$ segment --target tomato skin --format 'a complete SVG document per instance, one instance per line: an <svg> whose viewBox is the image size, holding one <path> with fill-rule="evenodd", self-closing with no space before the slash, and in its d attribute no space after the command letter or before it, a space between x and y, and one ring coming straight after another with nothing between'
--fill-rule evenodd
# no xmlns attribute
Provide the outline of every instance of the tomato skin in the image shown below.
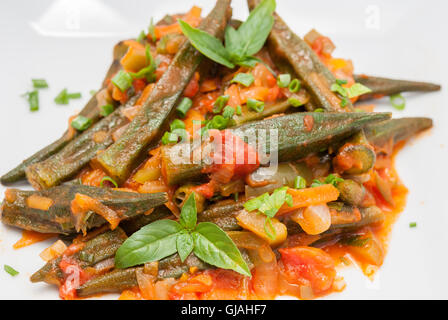
<svg viewBox="0 0 448 320"><path fill-rule="evenodd" d="M135 79L133 82L133 86L135 91L137 92L141 92L145 89L146 85L147 84L145 79Z"/></svg>
<svg viewBox="0 0 448 320"><path fill-rule="evenodd" d="M199 89L199 74L197 71L195 74L188 84L183 93L184 96L190 98L192 98L198 93Z"/></svg>
<svg viewBox="0 0 448 320"><path fill-rule="evenodd" d="M333 259L327 253L320 249L309 247L293 247L291 248L287 248L279 249L282 257L281 262L282 273L288 282L296 285L309 286L313 289L313 293L317 295L321 294L331 289L333 283L336 275L335 265Z"/></svg>

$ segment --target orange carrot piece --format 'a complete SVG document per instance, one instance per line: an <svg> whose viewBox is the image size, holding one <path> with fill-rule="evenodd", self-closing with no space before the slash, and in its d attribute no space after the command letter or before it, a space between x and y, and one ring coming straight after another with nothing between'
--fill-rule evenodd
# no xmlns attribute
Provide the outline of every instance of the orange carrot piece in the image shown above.
<svg viewBox="0 0 448 320"><path fill-rule="evenodd" d="M277 215L282 215L290 212L296 209L310 206L315 205L322 204L337 200L339 196L339 192L333 185L328 184L317 187L302 189L288 189L288 194L292 195L293 203L292 207L285 204L281 207Z"/></svg>
<svg viewBox="0 0 448 320"><path fill-rule="evenodd" d="M33 231L25 230L23 230L21 239L18 240L13 246L14 249L18 249L31 245L35 243L41 242L46 240L57 236L57 234L46 234Z"/></svg>

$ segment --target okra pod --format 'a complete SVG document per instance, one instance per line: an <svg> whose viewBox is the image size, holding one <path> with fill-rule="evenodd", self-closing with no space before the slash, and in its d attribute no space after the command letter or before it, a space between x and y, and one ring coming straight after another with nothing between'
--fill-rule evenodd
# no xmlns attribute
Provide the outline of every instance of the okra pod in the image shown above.
<svg viewBox="0 0 448 320"><path fill-rule="evenodd" d="M284 162L297 160L311 153L320 151L352 135L369 123L380 121L390 118L390 113L295 113L293 114L245 124L229 131L247 141L247 137L255 137L255 140L262 139L266 142L264 153L269 154L278 153L278 162ZM168 184L175 185L185 181L203 176L203 169L207 167L205 163L177 163L178 152L182 145L164 146L162 150L162 164ZM270 146L270 134L277 134L278 143L274 146ZM266 137L257 137L258 130L265 130ZM257 149L258 142L254 147Z"/></svg>
<svg viewBox="0 0 448 320"><path fill-rule="evenodd" d="M355 75L354 77L356 82L360 83L366 86L372 90L370 93L360 96L360 100L367 100L371 99L380 98L384 96L389 96L405 92L429 92L438 91L442 88L440 85L431 83L404 80L400 80L377 77L366 75Z"/></svg>
<svg viewBox="0 0 448 320"><path fill-rule="evenodd" d="M175 105L200 63L202 56L190 43L186 41L144 104L138 114L121 137L104 152L97 157L95 162L105 170L107 174L119 182L123 182L128 176L143 152L162 134L167 120L173 112ZM230 0L219 0L209 16L201 22L200 28L214 36L222 37L231 13L230 6Z"/></svg>
<svg viewBox="0 0 448 320"><path fill-rule="evenodd" d="M16 189L8 189L5 193L5 199L2 204L1 209L2 214L1 218L3 223L24 229L31 230L43 233L55 233L68 234L100 226L106 223L106 220L100 215L91 211L80 221L77 220L78 214L73 213L72 203L77 194L85 195L99 201L100 203L117 212L121 220L146 213L153 208L163 204L167 201L167 193L143 194L119 191L107 188L102 188L80 185L64 185L41 191L24 191Z"/></svg>

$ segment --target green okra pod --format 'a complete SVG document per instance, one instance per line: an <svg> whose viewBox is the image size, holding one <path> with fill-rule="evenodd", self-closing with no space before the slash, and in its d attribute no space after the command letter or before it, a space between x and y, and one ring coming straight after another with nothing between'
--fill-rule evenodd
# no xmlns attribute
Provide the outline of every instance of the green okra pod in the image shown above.
<svg viewBox="0 0 448 320"><path fill-rule="evenodd" d="M80 185L63 185L42 191L24 191L16 189L8 189L5 193L5 199L2 204L1 209L2 214L1 218L3 223L24 229L31 230L43 233L55 233L68 234L77 232L80 230L86 230L103 225L107 222L103 217L90 211L81 221L77 221L77 215L72 212L72 202L77 194L85 195L99 201L100 203L117 212L122 220L135 216L144 214L153 208L163 204L167 201L167 193L143 194L119 191L107 188L102 188Z"/></svg>
<svg viewBox="0 0 448 320"><path fill-rule="evenodd" d="M380 98L384 96L389 96L401 93L408 92L432 92L441 90L441 85L431 83L403 80L391 79L366 75L354 75L355 81L362 84L366 86L372 90L370 93L360 96L360 100L367 100L371 99Z"/></svg>

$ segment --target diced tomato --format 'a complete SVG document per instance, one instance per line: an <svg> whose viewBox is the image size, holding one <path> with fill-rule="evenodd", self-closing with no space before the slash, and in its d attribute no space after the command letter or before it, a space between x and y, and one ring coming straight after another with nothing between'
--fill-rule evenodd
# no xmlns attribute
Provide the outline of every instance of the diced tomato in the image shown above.
<svg viewBox="0 0 448 320"><path fill-rule="evenodd" d="M282 273L287 281L292 284L311 287L315 296L323 293L331 288L336 275L335 265L333 259L327 253L320 249L309 247L294 247L292 248L287 248L279 249L281 256L281 262Z"/></svg>
<svg viewBox="0 0 448 320"><path fill-rule="evenodd" d="M199 81L200 77L198 72L196 72L192 78L189 83L186 87L183 93L183 94L185 97L192 98L198 93L199 89Z"/></svg>
<svg viewBox="0 0 448 320"><path fill-rule="evenodd" d="M228 105L234 107L236 107L242 104L239 87L237 84L233 84L229 86L229 88L225 91L225 95L228 95L229 97Z"/></svg>
<svg viewBox="0 0 448 320"><path fill-rule="evenodd" d="M246 103L248 99L254 99L260 101L265 101L268 96L270 92L268 87L248 87L250 88L245 88L240 90L240 93L241 103Z"/></svg>
<svg viewBox="0 0 448 320"><path fill-rule="evenodd" d="M253 70L252 73L254 77L254 84L255 86L272 88L272 87L276 86L277 82L276 78L274 76L264 64L260 63L258 63Z"/></svg>
<svg viewBox="0 0 448 320"><path fill-rule="evenodd" d="M147 83L145 79L136 79L133 81L133 85L134 89L137 93L142 92L145 88Z"/></svg>

